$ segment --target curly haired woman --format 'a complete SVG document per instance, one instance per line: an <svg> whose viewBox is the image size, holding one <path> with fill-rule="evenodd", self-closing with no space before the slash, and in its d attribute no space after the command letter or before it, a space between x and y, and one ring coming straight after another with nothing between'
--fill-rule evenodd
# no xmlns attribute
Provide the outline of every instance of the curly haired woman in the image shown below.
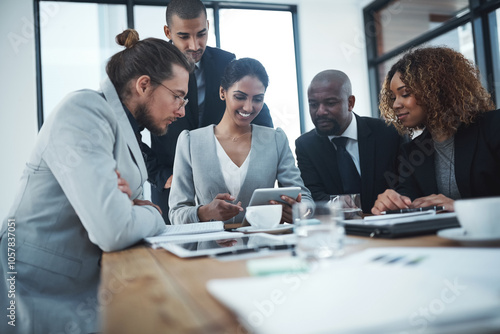
<svg viewBox="0 0 500 334"><path fill-rule="evenodd" d="M387 123L392 123L400 133L414 136L416 130L423 130L421 134L403 146L402 154L399 158L399 184L396 190L387 190L379 195L372 210L372 214L379 214L383 211L404 208L416 208L437 205L443 205L447 211L454 211L454 200L462 198L484 197L500 195L500 112L496 110L489 93L482 87L476 67L460 53L445 47L430 47L416 49L405 54L390 70L384 82L380 97L380 110Z"/></svg>

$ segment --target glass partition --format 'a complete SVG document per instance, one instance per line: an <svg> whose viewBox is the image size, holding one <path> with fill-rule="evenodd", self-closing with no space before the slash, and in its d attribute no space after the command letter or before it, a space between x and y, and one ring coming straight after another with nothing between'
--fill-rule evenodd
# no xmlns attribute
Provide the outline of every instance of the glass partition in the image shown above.
<svg viewBox="0 0 500 334"><path fill-rule="evenodd" d="M281 11L248 10L238 9L220 9L220 32L221 48L235 53L237 58L251 57L260 61L265 67L270 79L265 99L271 113L275 127L281 127L287 135L293 152L295 151L294 139L300 136L300 122L294 38L292 16L291 12Z"/></svg>
<svg viewBox="0 0 500 334"><path fill-rule="evenodd" d="M84 88L99 89L99 83L105 76L105 66L110 56L122 49L115 41L115 36L122 31L127 28L125 5L113 5L86 3L48 2L42 1L40 5L40 11L49 10L55 13L40 26L40 37L42 76L43 108L45 119L64 96L73 91Z"/></svg>

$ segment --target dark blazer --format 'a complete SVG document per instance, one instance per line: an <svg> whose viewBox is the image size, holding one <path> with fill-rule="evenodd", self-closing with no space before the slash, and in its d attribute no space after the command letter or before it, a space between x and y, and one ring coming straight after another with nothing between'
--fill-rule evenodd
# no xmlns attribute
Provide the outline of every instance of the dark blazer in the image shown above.
<svg viewBox="0 0 500 334"><path fill-rule="evenodd" d="M397 159L403 139L392 126L388 126L380 119L359 116L354 114L357 120L358 142L362 184L361 199L363 212L370 213L377 196L388 188L393 187L397 169ZM315 129L302 135L295 141L298 166L301 171L301 175L305 185L310 190L314 200L329 200L331 195L344 193L337 162L335 148L326 136L319 136Z"/></svg>
<svg viewBox="0 0 500 334"><path fill-rule="evenodd" d="M455 175L458 188L462 198L500 196L500 109L482 114L474 123L467 126L463 124L459 126L454 138L455 152ZM403 145L403 157L400 168L400 183L396 190L401 194L409 197L413 200L420 197L438 193L434 160L434 144L429 131L425 130L422 134L409 143Z"/></svg>
<svg viewBox="0 0 500 334"><path fill-rule="evenodd" d="M189 101L185 109L185 116L169 125L167 134L163 136L151 135L151 150L146 145L142 145L148 171L148 180L152 185L152 201L162 209L164 219L168 224L168 203L169 189L164 189L164 185L173 172L173 166L178 135L184 130L192 130L212 124L217 124L221 120L225 110L225 102L220 99L219 94L220 84L226 65L235 58L235 54L216 48L207 47L201 59L202 66L205 76L205 96L203 118L199 125L199 118L196 80L193 73L190 77L187 97ZM268 107L264 105L263 109L253 122L255 124L273 127L272 121Z"/></svg>

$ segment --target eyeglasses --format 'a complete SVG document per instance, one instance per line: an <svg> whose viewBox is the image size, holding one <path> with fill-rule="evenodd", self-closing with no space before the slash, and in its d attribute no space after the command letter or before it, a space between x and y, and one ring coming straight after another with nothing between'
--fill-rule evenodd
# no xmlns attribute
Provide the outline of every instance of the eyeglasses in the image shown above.
<svg viewBox="0 0 500 334"><path fill-rule="evenodd" d="M158 84L162 86L172 93L175 98L180 100L180 104L178 108L179 111L181 108L186 106L189 101L187 98L183 98L180 96L176 94L176 93L166 86L159 82L155 82Z"/></svg>

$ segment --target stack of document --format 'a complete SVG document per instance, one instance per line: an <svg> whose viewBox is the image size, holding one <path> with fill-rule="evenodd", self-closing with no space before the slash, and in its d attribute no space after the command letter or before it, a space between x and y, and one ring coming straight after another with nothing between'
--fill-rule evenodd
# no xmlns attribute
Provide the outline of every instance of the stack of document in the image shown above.
<svg viewBox="0 0 500 334"><path fill-rule="evenodd" d="M309 273L299 272L272 276L217 280L208 281L207 287L210 293L238 315L240 322L252 333L435 333L500 333L500 257L500 249L418 248L377 248L364 251L341 260L333 261L328 268Z"/></svg>
<svg viewBox="0 0 500 334"><path fill-rule="evenodd" d="M243 233L228 232L224 231L224 223L221 221L213 221L209 222L205 222L177 225L166 225L164 232L156 236L146 238L143 240L153 248L158 248L162 246L162 244L169 243L183 243L230 238L238 237L243 235Z"/></svg>
<svg viewBox="0 0 500 334"><path fill-rule="evenodd" d="M389 214L368 216L363 219L363 222L366 224L382 225L382 224L403 222L402 223L408 222L412 222L418 220L422 220L433 219L436 215L436 211L432 210L428 210L430 211L426 211L403 213ZM353 220L349 222L355 223L355 221Z"/></svg>

